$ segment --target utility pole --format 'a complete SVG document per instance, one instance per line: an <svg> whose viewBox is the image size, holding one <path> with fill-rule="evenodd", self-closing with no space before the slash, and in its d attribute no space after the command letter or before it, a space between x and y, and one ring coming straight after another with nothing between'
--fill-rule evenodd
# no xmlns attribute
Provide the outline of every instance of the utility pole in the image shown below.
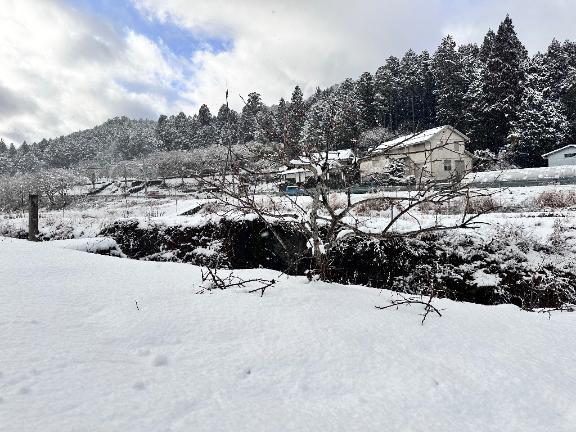
<svg viewBox="0 0 576 432"><path fill-rule="evenodd" d="M38 237L39 231L38 227L39 215L38 207L39 205L39 198L37 194L29 194L29 218L28 241L38 241Z"/></svg>

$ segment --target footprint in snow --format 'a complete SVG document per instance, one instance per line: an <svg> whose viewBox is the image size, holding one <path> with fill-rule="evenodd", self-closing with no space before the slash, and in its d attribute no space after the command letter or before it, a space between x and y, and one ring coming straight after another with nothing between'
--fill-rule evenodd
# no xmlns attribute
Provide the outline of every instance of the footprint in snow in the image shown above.
<svg viewBox="0 0 576 432"><path fill-rule="evenodd" d="M139 349L137 353L139 355L137 356L143 357L148 356L150 354L150 350L148 349Z"/></svg>
<svg viewBox="0 0 576 432"><path fill-rule="evenodd" d="M136 390L145 390L146 388L146 384L144 383L145 382L139 381L133 384L133 388Z"/></svg>
<svg viewBox="0 0 576 432"><path fill-rule="evenodd" d="M168 357L165 355L157 355L154 359L152 363L153 366L157 367L166 366L168 363Z"/></svg>

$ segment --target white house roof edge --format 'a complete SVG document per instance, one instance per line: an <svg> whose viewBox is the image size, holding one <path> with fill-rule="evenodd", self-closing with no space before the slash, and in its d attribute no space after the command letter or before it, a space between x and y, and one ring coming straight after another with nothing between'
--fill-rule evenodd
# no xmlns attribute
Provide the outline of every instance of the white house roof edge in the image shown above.
<svg viewBox="0 0 576 432"><path fill-rule="evenodd" d="M542 155L543 158L546 158L552 154L553 154L568 148L576 148L576 144L570 144L568 145L567 145L549 152Z"/></svg>
<svg viewBox="0 0 576 432"><path fill-rule="evenodd" d="M388 150L397 146L400 148L414 146L430 140L437 135L447 129L463 138L465 142L470 142L470 138L466 135L453 127L449 125L444 125L437 127L428 129L412 135L404 135L382 143L378 146L374 147L371 154L362 159L368 159L374 156L379 155Z"/></svg>

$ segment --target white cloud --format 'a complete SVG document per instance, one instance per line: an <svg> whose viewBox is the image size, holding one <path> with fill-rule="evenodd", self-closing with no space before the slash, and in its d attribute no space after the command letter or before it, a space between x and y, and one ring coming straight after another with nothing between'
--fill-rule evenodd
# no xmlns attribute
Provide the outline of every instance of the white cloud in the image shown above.
<svg viewBox="0 0 576 432"><path fill-rule="evenodd" d="M456 5L450 14L452 20L446 20L443 24L443 33L452 34L458 43L475 42L481 43L487 30L491 27L495 32L505 15L510 14L520 39L531 53L545 50L553 38L560 40L570 39L576 40L576 28L573 24L576 13L576 3L572 0L486 0L484 1L464 1Z"/></svg>
<svg viewBox="0 0 576 432"><path fill-rule="evenodd" d="M226 85L230 90L231 104L236 108L243 106L238 94L245 96L251 91L259 91L267 103L276 103L281 96L288 97L296 83L309 95L316 86L325 87L349 77L356 77L364 71L373 71L391 55L401 56L408 48L434 50L444 33L452 33L458 42L481 41L488 27L496 28L506 13L510 13L520 36L531 52L544 49L553 37L576 39L576 30L571 21L576 14L576 3L568 0L415 0L409 1L387 0L242 0L131 0L144 14L190 29L192 33L231 39L232 45L228 51L216 52L208 48L200 50L190 59L178 58L166 47L132 31L119 33L104 21L84 15L60 0L3 0L0 12L0 136L17 141L57 135L92 126L114 115L155 116L160 112L173 113L183 110L190 113L206 102L214 112L224 100Z"/></svg>
<svg viewBox="0 0 576 432"><path fill-rule="evenodd" d="M342 0L303 1L258 0L240 1L210 0L134 0L141 9L165 20L172 20L194 31L201 31L218 36L225 35L235 41L231 51L216 53L206 50L198 52L193 60L197 72L186 96L196 104L207 102L214 110L223 102L226 83L230 89L232 107L240 108L243 104L237 94L247 95L252 90L260 92L267 103L276 103L281 96L289 97L292 89L297 84L303 87L305 94L311 94L317 86L326 87L350 76L354 77L367 70L374 71L390 54L400 55L409 47L420 50L440 42L441 30L436 21L441 15L440 0L418 0L411 3L372 0L354 3Z"/></svg>
<svg viewBox="0 0 576 432"><path fill-rule="evenodd" d="M161 47L145 37L130 31L120 34L104 22L87 17L56 0L3 0L0 10L0 57L2 61L0 68L0 136L18 144L22 141L56 136L98 124L111 117L118 115L153 117L169 108L165 95L169 91L172 82L182 80L181 66L166 56ZM135 83L150 90L144 93L134 92L120 84L124 82Z"/></svg>
<svg viewBox="0 0 576 432"><path fill-rule="evenodd" d="M348 0L245 0L241 1L219 0L132 0L143 10L165 20L173 20L183 26L217 35L227 35L235 41L233 49L226 53L198 52L194 60L197 69L196 80L191 85L187 96L196 103L207 102L215 109L222 101L227 81L231 91L233 106L240 107L241 103L238 93L245 95L252 90L260 91L267 103L276 103L280 96L288 97L294 85L300 84L309 95L316 86L325 87L349 77L356 77L365 70L373 71L391 55L401 56L408 48L434 51L443 35L451 32L459 42L481 42L488 28L496 28L507 13L511 14L521 37L531 52L545 49L552 38L576 38L576 29L571 22L576 13L576 3L569 0L415 0L409 1L387 0L367 0L352 2Z"/></svg>

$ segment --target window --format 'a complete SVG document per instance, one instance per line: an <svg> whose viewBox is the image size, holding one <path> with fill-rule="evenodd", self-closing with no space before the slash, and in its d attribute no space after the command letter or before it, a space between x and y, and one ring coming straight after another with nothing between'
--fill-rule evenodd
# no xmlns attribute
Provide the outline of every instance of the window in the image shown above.
<svg viewBox="0 0 576 432"><path fill-rule="evenodd" d="M451 171L452 169L452 161L450 160L444 160L444 171Z"/></svg>
<svg viewBox="0 0 576 432"><path fill-rule="evenodd" d="M568 153L564 154L565 159L566 158L569 158L576 157L576 153Z"/></svg>
<svg viewBox="0 0 576 432"><path fill-rule="evenodd" d="M458 143L454 143L454 150L455 152L459 152L460 150L459 144Z"/></svg>

